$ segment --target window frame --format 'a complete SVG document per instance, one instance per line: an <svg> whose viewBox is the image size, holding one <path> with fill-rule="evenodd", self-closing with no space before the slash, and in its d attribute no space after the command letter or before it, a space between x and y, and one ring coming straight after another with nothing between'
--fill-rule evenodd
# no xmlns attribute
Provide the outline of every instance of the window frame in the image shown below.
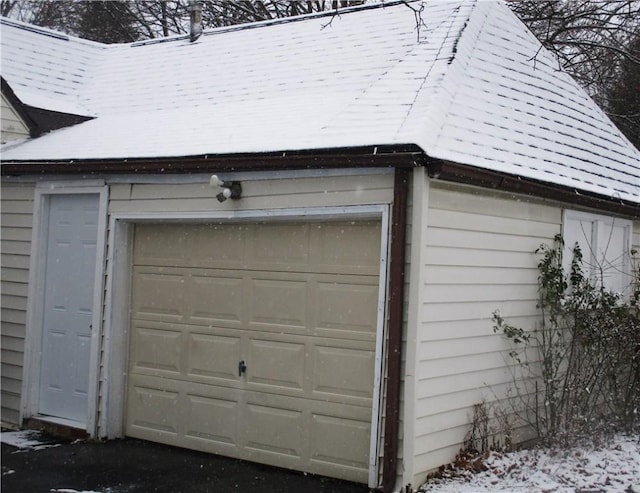
<svg viewBox="0 0 640 493"><path fill-rule="evenodd" d="M563 211L562 230L562 237L564 241L563 258L563 265L565 272L569 272L573 255L573 249L576 242L581 246L584 272L600 286L603 280L605 289L621 293L627 297L630 293L632 274L632 265L631 258L633 222L628 219L588 212L566 209ZM612 268L619 268L620 273L611 278L603 274L606 270L605 264ZM611 256L609 248L619 248L615 243L619 243L623 250ZM620 230L622 234L621 241L617 241L614 236L615 230ZM583 227L583 223L591 223L591 231L587 233ZM576 230L570 229L577 226L583 232L582 240ZM613 279L611 283L606 283L607 279ZM585 243L588 244L588 248L584 248ZM605 266L599 270L597 266ZM605 234L607 239L603 241ZM624 279L629 279L625 283Z"/></svg>

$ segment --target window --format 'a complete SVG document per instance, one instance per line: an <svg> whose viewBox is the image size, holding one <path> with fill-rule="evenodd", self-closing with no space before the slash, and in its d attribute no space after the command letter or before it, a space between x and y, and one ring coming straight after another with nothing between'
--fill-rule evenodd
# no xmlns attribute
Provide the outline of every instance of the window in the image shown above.
<svg viewBox="0 0 640 493"><path fill-rule="evenodd" d="M593 278L598 284L603 283L606 289L628 294L630 289L631 279L631 240L632 222L628 220L595 214L565 210L563 221L563 237L565 244L565 249L563 257L565 269L568 273L572 257L572 251L577 242L583 254L583 268L585 273Z"/></svg>

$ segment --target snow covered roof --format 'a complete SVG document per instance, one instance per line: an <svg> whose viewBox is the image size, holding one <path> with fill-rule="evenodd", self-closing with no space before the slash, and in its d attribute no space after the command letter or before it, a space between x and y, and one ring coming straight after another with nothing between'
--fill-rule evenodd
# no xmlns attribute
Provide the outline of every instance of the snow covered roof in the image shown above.
<svg viewBox="0 0 640 493"><path fill-rule="evenodd" d="M314 16L209 31L193 44L185 36L143 43L102 45L2 19L2 75L25 104L96 117L88 121L3 150L3 162L149 158L290 151L401 144L416 144L430 157L529 178L640 204L640 151L634 148L579 86L559 68L557 62L501 1L461 0L456 1L384 3L380 6L350 10L334 16Z"/></svg>
<svg viewBox="0 0 640 493"><path fill-rule="evenodd" d="M9 83L16 96L26 105L58 112L88 116L93 116L89 110L80 104L80 95L86 86L92 67L100 61L107 47L103 44L71 37L59 32L7 19L1 17L1 70L3 78Z"/></svg>

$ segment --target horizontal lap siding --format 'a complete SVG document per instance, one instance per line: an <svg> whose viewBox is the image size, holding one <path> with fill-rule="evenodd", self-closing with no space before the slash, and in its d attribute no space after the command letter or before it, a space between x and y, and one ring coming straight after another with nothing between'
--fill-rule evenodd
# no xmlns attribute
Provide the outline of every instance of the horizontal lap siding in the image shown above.
<svg viewBox="0 0 640 493"><path fill-rule="evenodd" d="M539 318L536 307L537 287L537 257L534 252L541 243L550 243L561 230L562 208L528 201L521 197L431 182L423 271L424 284L420 306L417 348L417 371L415 413L415 482L423 481L426 472L452 460L470 428L473 405L484 399L490 400L503 393L512 380L504 358L505 341L493 332L492 314L497 308L511 323L532 329Z"/></svg>
<svg viewBox="0 0 640 493"><path fill-rule="evenodd" d="M20 398L21 390L28 286L31 238L31 229L33 217L34 185L2 183L1 194L1 208L2 212L1 229L1 253L0 258L1 272L1 352L1 374L2 424L19 425Z"/></svg>
<svg viewBox="0 0 640 493"><path fill-rule="evenodd" d="M215 197L219 189L211 188L208 183L167 185L159 184L130 184L112 185L109 209L111 213L126 212L222 211L235 210L252 210L313 207L360 205L391 203L393 195L393 175L389 174L314 178L258 180L254 181L242 181L242 199L238 201L228 200L220 204Z"/></svg>

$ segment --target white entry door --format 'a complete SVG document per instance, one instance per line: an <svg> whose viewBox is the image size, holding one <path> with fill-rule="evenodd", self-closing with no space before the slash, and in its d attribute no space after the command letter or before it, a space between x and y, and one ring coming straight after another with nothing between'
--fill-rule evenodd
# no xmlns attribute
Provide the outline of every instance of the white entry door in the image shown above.
<svg viewBox="0 0 640 493"><path fill-rule="evenodd" d="M64 194L51 196L48 220L44 301L43 306L43 325L39 394L39 414L74 421L84 425L87 420L91 330L94 286L96 267L96 253L98 225L99 198L98 194Z"/></svg>

